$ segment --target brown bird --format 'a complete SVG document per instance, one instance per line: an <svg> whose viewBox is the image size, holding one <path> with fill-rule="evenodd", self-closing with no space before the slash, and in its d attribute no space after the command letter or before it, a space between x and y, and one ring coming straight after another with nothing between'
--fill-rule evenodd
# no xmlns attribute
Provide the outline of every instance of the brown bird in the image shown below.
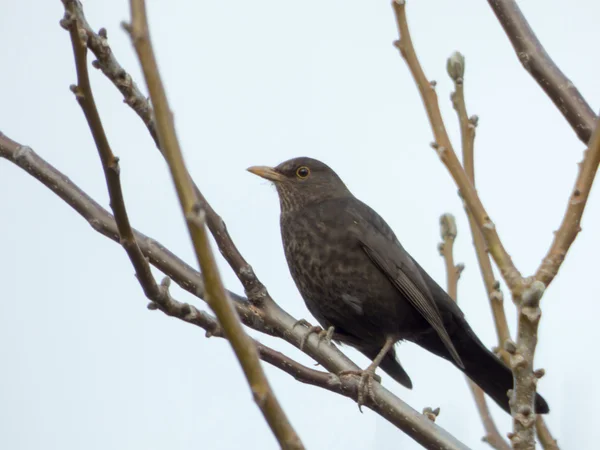
<svg viewBox="0 0 600 450"><path fill-rule="evenodd" d="M280 222L285 254L291 274L309 310L325 330L334 328L333 340L355 347L373 361L360 375L359 405L363 400L378 366L405 387L412 388L411 379L396 358L394 344L401 340L408 340L451 362L485 391L501 408L510 413L507 392L514 387L511 370L483 345L469 325L459 307L404 249L387 223L371 208L353 196L338 175L324 163L314 159L302 157L286 161L273 168L262 166L251 167L247 170L273 182L279 195L281 211ZM547 402L537 394L534 407L537 413L549 413Z"/></svg>

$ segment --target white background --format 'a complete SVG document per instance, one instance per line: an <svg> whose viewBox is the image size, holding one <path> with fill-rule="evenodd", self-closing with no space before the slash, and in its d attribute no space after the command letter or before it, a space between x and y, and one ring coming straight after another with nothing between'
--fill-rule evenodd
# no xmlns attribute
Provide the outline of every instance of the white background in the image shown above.
<svg viewBox="0 0 600 450"><path fill-rule="evenodd" d="M331 164L355 194L385 217L407 249L442 285L445 281L443 263L437 252L439 214L451 211L458 219L457 261L467 264L459 288L459 301L473 327L490 348L497 342L458 191L430 145L432 135L415 85L392 41L398 38L389 1L309 0L303 2L150 0L148 5L153 39L189 168L209 201L224 218L235 241L276 300L294 316L310 318L286 268L280 241L276 193L268 184L243 170L252 164L276 164L293 156L310 155ZM274 448L278 447L254 403L227 342L204 338L203 331L150 310L123 249L101 236L50 191L4 159L0 163L0 449L193 449ZM584 148L562 116L522 67L486 1L413 0L408 3L409 26L427 76L436 80L443 113L457 148L459 129L449 99L452 85L445 71L445 59L456 49L467 55L466 90L469 113L480 115L476 149L477 186L509 252L524 275L534 272L560 223ZM35 150L108 208L107 194L99 160L82 113L67 86L76 81L69 34L58 25L63 13L61 1L3 0L0 18L0 131ZM552 408L547 422L563 448L590 449L600 440L600 429L593 424L600 398L596 344L600 339L598 322L600 197L597 187L590 197L581 234L542 303L543 310L536 364L548 372L538 386ZM144 127L108 80L94 69L92 83L110 141L121 162L124 189L132 223L191 263L194 258L165 165ZM309 449L413 449L419 446L369 410L362 415L350 400L294 381L287 375L267 366L268 375L291 421ZM597 43L600 38L597 3L587 1L527 0L520 5L548 51L595 109L599 98ZM438 423L473 448L484 449L482 428L463 376L451 365L408 343L397 349L415 385L411 392L384 376L384 384L419 411L425 406L442 407ZM93 28L107 27L110 43L120 61L146 91L129 40L118 24L130 17L126 0L86 0L84 9ZM284 343L260 338L309 365L311 360ZM510 417L493 405L494 417L505 434L510 429ZM230 290L242 291L231 270L222 262L222 273ZM507 313L514 332L514 307L507 301ZM175 289L176 298L205 305ZM347 349L361 366L366 359Z"/></svg>

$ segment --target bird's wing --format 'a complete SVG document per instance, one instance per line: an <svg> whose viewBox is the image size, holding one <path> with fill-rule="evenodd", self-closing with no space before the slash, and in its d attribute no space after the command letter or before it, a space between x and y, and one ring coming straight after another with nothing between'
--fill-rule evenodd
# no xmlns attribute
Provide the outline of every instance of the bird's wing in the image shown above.
<svg viewBox="0 0 600 450"><path fill-rule="evenodd" d="M437 333L452 357L460 368L464 368L462 361L456 350L444 325L438 308L433 297L417 267L410 256L395 238L391 239L375 226L362 218L357 216L354 222L357 229L356 235L364 251L372 261L387 277L411 304L427 321Z"/></svg>

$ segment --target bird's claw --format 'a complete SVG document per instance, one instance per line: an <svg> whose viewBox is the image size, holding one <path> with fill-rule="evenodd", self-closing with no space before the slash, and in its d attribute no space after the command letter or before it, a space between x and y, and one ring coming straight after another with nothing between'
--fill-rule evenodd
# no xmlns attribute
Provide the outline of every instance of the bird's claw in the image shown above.
<svg viewBox="0 0 600 450"><path fill-rule="evenodd" d="M307 341L311 334L315 333L319 333L319 337L323 331L321 327L319 326L310 326L307 331L305 335L302 338L300 344L300 350L304 350L303 349Z"/></svg>
<svg viewBox="0 0 600 450"><path fill-rule="evenodd" d="M362 414L362 407L365 403L365 399L370 398L375 403L375 398L373 390L373 380L381 384L381 377L375 373L375 368L370 368L370 367L364 370L349 370L343 371L338 374L339 377L353 375L359 376L360 378L357 395L357 403L360 411Z"/></svg>
<svg viewBox="0 0 600 450"><path fill-rule="evenodd" d="M304 326L308 328L309 328L312 326L307 320L303 319L298 319L294 324L292 328L293 329L297 326Z"/></svg>
<svg viewBox="0 0 600 450"><path fill-rule="evenodd" d="M302 350L311 334L318 333L318 346L321 342L325 342L326 344L330 344L333 336L334 330L333 326L326 330L324 330L319 326L312 326L309 322L304 319L300 319L294 324L293 328L299 325L307 327L308 329L305 335L302 337L299 348Z"/></svg>

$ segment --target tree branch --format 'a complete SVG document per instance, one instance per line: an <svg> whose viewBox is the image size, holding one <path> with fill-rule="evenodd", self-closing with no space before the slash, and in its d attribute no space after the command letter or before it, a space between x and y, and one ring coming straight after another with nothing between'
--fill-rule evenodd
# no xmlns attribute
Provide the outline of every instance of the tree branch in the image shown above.
<svg viewBox="0 0 600 450"><path fill-rule="evenodd" d="M579 173L576 179L574 188L571 194L567 208L561 224L555 235L551 246L536 273L535 278L547 286L553 281L570 247L581 229L580 224L587 201L600 161L600 127L596 126L582 161L579 165Z"/></svg>
<svg viewBox="0 0 600 450"><path fill-rule="evenodd" d="M487 0L509 39L522 65L530 74L550 98L569 123L581 141L587 145L590 139L596 118L595 114L576 87L563 73L549 56L528 23L515 0Z"/></svg>
<svg viewBox="0 0 600 450"><path fill-rule="evenodd" d="M467 214L480 269L489 300L494 319L499 344L496 350L497 355L510 367L509 355L504 348L504 344L511 339L503 303L503 297L499 283L495 279L490 259L487 253L483 236L467 206L465 204L465 210ZM458 116L461 130L463 165L468 176L475 187L474 152L474 142L478 120L477 116L468 117L464 93L464 83L465 61L464 56L456 51L448 60L447 64L448 72L454 83L455 90L451 95L451 99ZM546 426L542 416L537 416L536 421L536 429L543 447L548 450L557 450L546 444L555 442ZM487 406L482 392L473 390L474 397L480 411ZM486 431L490 425L495 429L494 421L485 425L486 417L482 414ZM497 442L495 436L493 442ZM487 417L491 420L488 412Z"/></svg>
<svg viewBox="0 0 600 450"><path fill-rule="evenodd" d="M396 44L410 69L421 94L436 140L434 146L459 188L462 196L478 227L483 234L489 251L501 272L519 309L519 328L516 346L512 343L511 350L510 365L513 371L515 388L512 395L511 410L513 417L513 431L511 441L515 448L534 448L533 424L535 420L533 409L533 401L535 397L535 383L537 379L533 370L533 358L537 341L537 325L540 317L539 300L544 293L545 284L529 279L524 279L515 266L504 248L494 227L478 197L470 178L463 169L453 149L442 119L435 91L425 76L415 52L408 28L405 10L405 0L397 0L392 3L396 17L400 35L400 39ZM456 78L463 75L458 73Z"/></svg>
<svg viewBox="0 0 600 450"><path fill-rule="evenodd" d="M65 10L65 20L75 20L79 28L79 32L87 35L84 40L87 46L97 58L92 64L96 69L100 69L103 73L117 88L123 96L125 103L130 106L143 121L157 146L159 145L152 105L142 93L132 78L118 62L115 57L108 43L107 30L102 27L97 34L86 21L82 5L79 0L62 0Z"/></svg>
<svg viewBox="0 0 600 450"><path fill-rule="evenodd" d="M41 158L29 147L24 146L0 133L0 156L10 161L38 180L68 204L89 223L98 232L118 243L119 235L113 217L68 178ZM466 450L467 447L447 432L416 411L376 382L373 387L373 401L369 395L366 406L393 424L426 448L445 450ZM274 303L265 310L260 310L247 301L245 297L229 292L238 313L245 324L257 331L282 338L298 348L306 333L306 329L294 326L298 321ZM180 286L197 297L204 299L206 295L201 275L158 242L135 230L133 232L141 250L150 263L170 277ZM358 366L351 361L333 345L321 345L318 336L313 333L309 335L302 350L314 359L331 373L338 373L345 370L359 370ZM347 383L353 399L357 399L358 380L353 377L343 377L343 386Z"/></svg>
<svg viewBox="0 0 600 450"><path fill-rule="evenodd" d="M120 171L118 158L115 157L110 146L95 103L88 72L87 63L86 33L81 33L76 21L66 18L61 21L61 26L69 31L72 43L78 82L71 87L77 101L83 112L91 132L99 154L107 185L110 201L110 205L113 212L119 235L119 241L125 250L135 270L136 276L147 298L166 308L167 300L165 290L159 287L152 274L150 265L142 253L136 241L127 213L120 180Z"/></svg>
<svg viewBox="0 0 600 450"><path fill-rule="evenodd" d="M537 437L544 450L560 450L557 442L553 437L548 429L542 416L537 416L536 419L536 425L535 423Z"/></svg>
<svg viewBox="0 0 600 450"><path fill-rule="evenodd" d="M154 111L150 102L141 92L131 77L117 61L108 43L106 30L102 28L99 33L95 33L85 18L82 5L79 0L62 0L67 14L79 23L81 33L85 33L87 37L86 41L89 49L93 52L98 59L93 63L94 67L99 68L123 95L125 103L129 105L144 122L158 149L165 156L164 152L159 142L154 115ZM252 268L243 257L233 242L221 217L216 213L195 184L193 185L199 204L206 214L206 222L218 246L219 250L242 284L249 300L256 305L273 302L263 284L258 280Z"/></svg>
<svg viewBox="0 0 600 450"><path fill-rule="evenodd" d="M503 295L495 278L483 235L466 203L465 208L468 219L480 270L492 312L498 340L497 354L508 365L509 360L508 355L504 349L504 344L510 337L504 306ZM478 116L473 116L469 118L466 107L464 92L464 83L465 61L464 56L456 51L448 60L447 66L449 74L454 83L455 90L451 95L452 104L457 113L461 130L462 156L464 169L470 181L475 189L474 144Z"/></svg>
<svg viewBox="0 0 600 450"><path fill-rule="evenodd" d="M455 239L457 235L457 229L454 217L450 214L445 214L440 217L440 225L442 241L439 245L440 253L444 260L446 268L447 278L447 292L456 303L457 295L458 281L461 273L464 268L462 264L457 265L454 263L453 248ZM467 382L473 395L478 411L483 423L486 434L483 440L496 450L510 450L510 447L500 434L494 422L490 412L482 390L474 383L469 378L465 376Z"/></svg>
<svg viewBox="0 0 600 450"><path fill-rule="evenodd" d="M518 323L517 342L507 341L504 347L510 355L510 364L514 377L514 389L509 391L511 411L513 418L513 432L508 435L515 450L531 450L535 448L535 431L534 426L536 417L533 408L536 391L537 380L543 375L543 371L534 371L533 364L537 341L537 331L541 313L539 306L540 301L545 289L544 284L536 280L525 290L518 305Z"/></svg>
<svg viewBox="0 0 600 450"><path fill-rule="evenodd" d="M493 223L490 218L455 153L446 130L440 111L434 84L427 79L420 64L414 48L408 27L405 8L406 0L394 0L392 4L397 22L400 38L394 45L399 49L408 66L420 92L432 129L435 139L433 146L455 181L477 224L483 233L490 252L512 292L517 296L523 289L523 279L503 245Z"/></svg>
<svg viewBox="0 0 600 450"><path fill-rule="evenodd" d="M176 134L171 112L163 85L150 39L145 0L131 0L131 26L127 27L139 59L155 110L155 117L160 146L170 169L183 212L203 276L209 305L214 312L242 367L256 402L282 448L292 450L302 450L304 446L279 403L263 371L254 342L245 332L221 280L216 262L211 249L207 232L204 225L206 215L184 161Z"/></svg>

